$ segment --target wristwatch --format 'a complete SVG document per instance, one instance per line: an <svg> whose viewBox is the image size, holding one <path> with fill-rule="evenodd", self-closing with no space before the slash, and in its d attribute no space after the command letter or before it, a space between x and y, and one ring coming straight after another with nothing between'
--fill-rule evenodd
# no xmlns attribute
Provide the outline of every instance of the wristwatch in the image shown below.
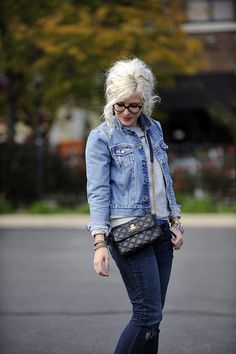
<svg viewBox="0 0 236 354"><path fill-rule="evenodd" d="M184 228L181 223L180 220L180 218L179 217L175 217L170 220L171 224L171 226L173 226L178 229L179 229L182 234L184 233Z"/></svg>
<svg viewBox="0 0 236 354"><path fill-rule="evenodd" d="M171 224L171 226L181 224L180 219L180 217L175 217L170 220Z"/></svg>

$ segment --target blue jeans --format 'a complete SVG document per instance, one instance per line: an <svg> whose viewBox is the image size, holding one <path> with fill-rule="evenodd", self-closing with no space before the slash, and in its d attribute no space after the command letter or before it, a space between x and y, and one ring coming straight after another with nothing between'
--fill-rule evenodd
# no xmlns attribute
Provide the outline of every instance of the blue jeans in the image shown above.
<svg viewBox="0 0 236 354"><path fill-rule="evenodd" d="M163 234L160 241L152 245L147 247L133 255L124 257L120 254L113 240L109 243L110 252L119 270L123 280L130 300L132 305L133 314L128 324L125 328L121 335L115 350L115 354L156 354L158 350L159 326L162 319L162 310L164 306L167 288L171 271L173 255L173 248L171 242L171 236L167 222L161 226Z"/></svg>

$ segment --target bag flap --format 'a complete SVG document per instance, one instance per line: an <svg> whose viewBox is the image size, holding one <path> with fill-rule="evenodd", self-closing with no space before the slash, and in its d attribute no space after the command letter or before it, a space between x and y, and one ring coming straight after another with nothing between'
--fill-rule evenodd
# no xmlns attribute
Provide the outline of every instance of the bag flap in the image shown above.
<svg viewBox="0 0 236 354"><path fill-rule="evenodd" d="M112 230L112 234L114 238L115 241L118 242L126 239L136 234L146 230L149 229L155 225L156 221L155 216L151 214L150 215L146 215L142 217L138 217L128 222L115 227Z"/></svg>

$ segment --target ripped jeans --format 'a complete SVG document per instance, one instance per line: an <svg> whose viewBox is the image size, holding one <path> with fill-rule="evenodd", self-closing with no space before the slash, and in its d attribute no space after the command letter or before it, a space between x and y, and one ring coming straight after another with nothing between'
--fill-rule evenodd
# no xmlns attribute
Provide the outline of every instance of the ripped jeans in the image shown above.
<svg viewBox="0 0 236 354"><path fill-rule="evenodd" d="M110 252L119 270L123 280L130 300L132 305L133 314L128 324L125 328L121 335L115 350L115 354L155 354L158 352L159 330L159 326L162 319L162 310L164 306L167 288L171 271L173 255L173 248L171 242L171 236L167 222L161 226L163 233L161 240L157 243L147 247L133 255L126 257L121 256L115 244L111 240L109 244Z"/></svg>

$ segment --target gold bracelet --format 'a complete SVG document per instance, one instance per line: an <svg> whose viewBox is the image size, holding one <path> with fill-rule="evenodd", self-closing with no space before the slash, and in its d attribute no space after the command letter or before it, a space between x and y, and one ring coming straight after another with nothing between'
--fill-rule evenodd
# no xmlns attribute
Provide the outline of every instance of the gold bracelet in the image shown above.
<svg viewBox="0 0 236 354"><path fill-rule="evenodd" d="M180 218L176 217L174 218L172 218L171 221L171 226L173 226L175 224L181 224Z"/></svg>

